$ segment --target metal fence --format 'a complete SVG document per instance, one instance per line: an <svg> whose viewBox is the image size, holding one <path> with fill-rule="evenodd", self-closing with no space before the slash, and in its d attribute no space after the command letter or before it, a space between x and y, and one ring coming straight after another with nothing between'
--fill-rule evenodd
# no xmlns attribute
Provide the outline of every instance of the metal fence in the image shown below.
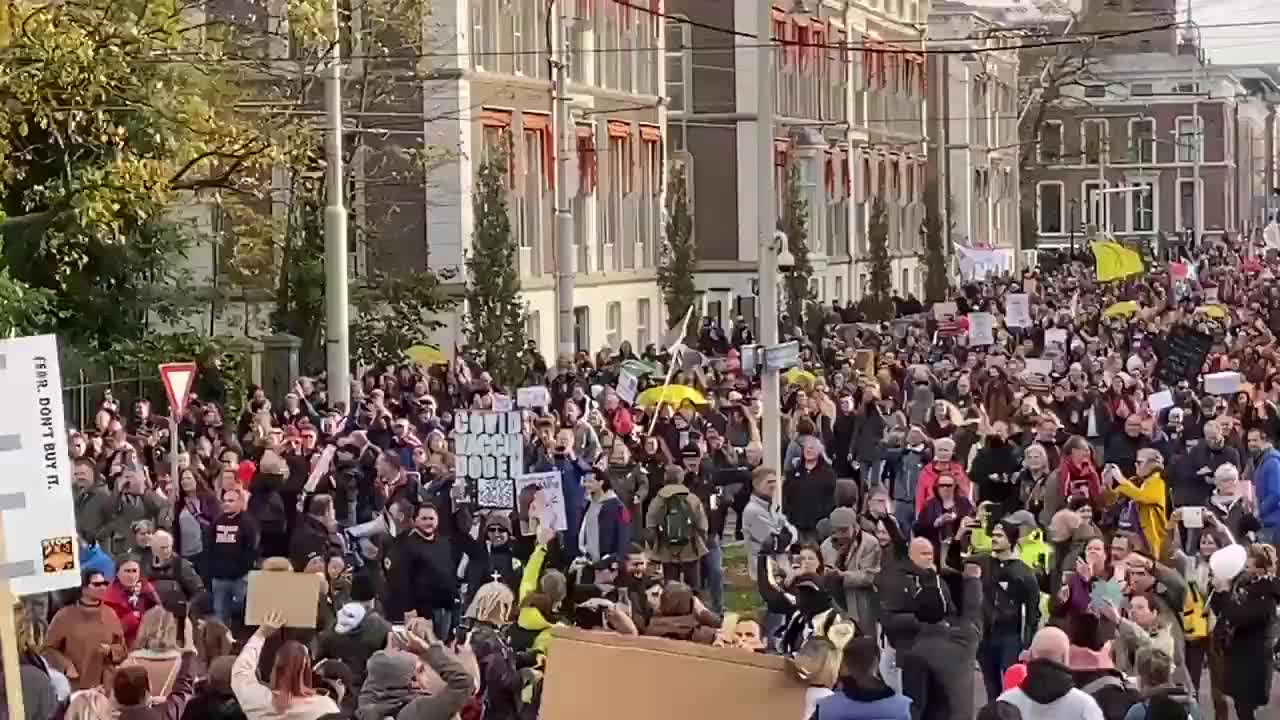
<svg viewBox="0 0 1280 720"><path fill-rule="evenodd" d="M132 412L132 404L139 399L151 400L154 414L161 415L167 414L167 397L160 376L142 376L135 370L128 372L119 372L113 367L107 369L105 378L100 374L81 369L72 376L63 378L63 393L64 415L68 428L84 429L93 427L95 415L103 402L109 397L115 401L120 413L127 418Z"/></svg>

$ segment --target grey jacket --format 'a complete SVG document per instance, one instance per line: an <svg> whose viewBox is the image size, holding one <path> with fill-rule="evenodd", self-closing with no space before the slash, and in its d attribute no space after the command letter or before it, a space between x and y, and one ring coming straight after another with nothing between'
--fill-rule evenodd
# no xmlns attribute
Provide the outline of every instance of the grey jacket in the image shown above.
<svg viewBox="0 0 1280 720"><path fill-rule="evenodd" d="M370 684L377 682L373 665L369 666L369 674L360 693L358 707L354 714L355 720L383 720L388 717L393 717L397 720L451 720L475 693L475 684L470 674L441 644L436 643L419 656L445 683L445 687L430 695L421 695L402 686L397 688L383 687L377 692L371 692Z"/></svg>
<svg viewBox="0 0 1280 720"><path fill-rule="evenodd" d="M769 500L752 494L743 512L743 528L744 542L747 553L747 567L752 580L756 579L757 560L761 547L772 535L787 524L780 511L776 512L772 510Z"/></svg>
<svg viewBox="0 0 1280 720"><path fill-rule="evenodd" d="M854 541L855 545L842 557L830 538L821 543L821 551L823 563L839 571L844 595L844 606L848 615L854 619L861 634L871 637L876 637L878 601L874 584L881 568L881 549L874 534L861 529Z"/></svg>

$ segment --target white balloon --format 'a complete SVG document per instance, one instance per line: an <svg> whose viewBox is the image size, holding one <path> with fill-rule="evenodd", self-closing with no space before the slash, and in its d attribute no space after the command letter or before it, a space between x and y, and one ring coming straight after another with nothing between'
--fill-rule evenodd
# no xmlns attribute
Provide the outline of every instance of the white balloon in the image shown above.
<svg viewBox="0 0 1280 720"><path fill-rule="evenodd" d="M1247 551L1242 545L1232 544L1218 550L1210 557L1209 564L1213 577L1218 578L1233 579L1245 569L1247 558Z"/></svg>

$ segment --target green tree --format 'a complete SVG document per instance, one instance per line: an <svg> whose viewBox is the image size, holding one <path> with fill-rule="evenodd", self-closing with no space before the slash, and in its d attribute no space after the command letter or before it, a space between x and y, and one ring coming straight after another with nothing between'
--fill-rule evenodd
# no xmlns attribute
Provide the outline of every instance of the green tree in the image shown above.
<svg viewBox="0 0 1280 720"><path fill-rule="evenodd" d="M877 197L873 202L868 227L868 239L870 255L870 295L863 300L864 313L869 320L877 322L891 320L893 315L892 292L892 270L888 247L890 229L886 210L882 200Z"/></svg>
<svg viewBox="0 0 1280 720"><path fill-rule="evenodd" d="M672 167L667 193L667 216L659 266L657 270L657 282L662 291L667 318L682 319L687 309L696 300L696 288L694 280L697 258L693 235L693 220L690 209L686 174L682 163L677 163Z"/></svg>
<svg viewBox="0 0 1280 720"><path fill-rule="evenodd" d="M779 229L787 235L788 249L794 257L794 265L784 273L785 304L792 327L803 327L805 309L814 298L810 285L813 269L809 259L808 243L809 223L809 204L801 194L798 165L793 163L788 167L784 191L784 206L782 216L779 220Z"/></svg>
<svg viewBox="0 0 1280 720"><path fill-rule="evenodd" d="M936 178L931 177L925 188L926 207L920 230L924 238L925 250L924 262L926 271L924 292L926 303L945 302L949 291L950 275L949 271L950 259L950 248L946 247L944 219L944 205L950 208L950 197L941 194Z"/></svg>
<svg viewBox="0 0 1280 720"><path fill-rule="evenodd" d="M445 292L442 283L453 278L451 273L439 274L421 270L405 273L385 273L376 271L364 282L353 288L351 298L352 314L349 334L354 359L368 366L379 366L403 361L405 351L414 345L429 344L432 334L444 325L439 316L452 310L456 304Z"/></svg>
<svg viewBox="0 0 1280 720"><path fill-rule="evenodd" d="M475 187L473 204L475 221L471 248L465 260L467 273L465 330L470 354L484 365L498 383L509 386L523 380L523 369L521 357L525 344L525 307L520 297L517 244L512 232L506 201L508 174L506 160L500 157L481 163Z"/></svg>

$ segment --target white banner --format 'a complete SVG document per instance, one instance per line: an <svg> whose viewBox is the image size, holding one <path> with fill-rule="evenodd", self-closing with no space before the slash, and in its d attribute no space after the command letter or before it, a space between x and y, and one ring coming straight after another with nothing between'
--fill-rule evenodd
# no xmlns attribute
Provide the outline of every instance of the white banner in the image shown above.
<svg viewBox="0 0 1280 720"><path fill-rule="evenodd" d="M1030 296L1026 293L1011 293L1006 296L1006 326L1023 328L1031 327L1032 323L1030 308Z"/></svg>
<svg viewBox="0 0 1280 720"><path fill-rule="evenodd" d="M455 412L456 451L455 476L466 481L466 486L480 508L509 510L514 508L514 478L523 473L522 413L518 411L499 412L495 411L463 411Z"/></svg>
<svg viewBox="0 0 1280 720"><path fill-rule="evenodd" d="M0 558L5 564L26 564L31 574L11 579L10 588L19 596L77 587L80 583L77 536L71 470L64 417L57 342L53 335L0 340L0 393L7 409L0 416L0 477L5 478L0 494L5 500L3 512L6 557Z"/></svg>

